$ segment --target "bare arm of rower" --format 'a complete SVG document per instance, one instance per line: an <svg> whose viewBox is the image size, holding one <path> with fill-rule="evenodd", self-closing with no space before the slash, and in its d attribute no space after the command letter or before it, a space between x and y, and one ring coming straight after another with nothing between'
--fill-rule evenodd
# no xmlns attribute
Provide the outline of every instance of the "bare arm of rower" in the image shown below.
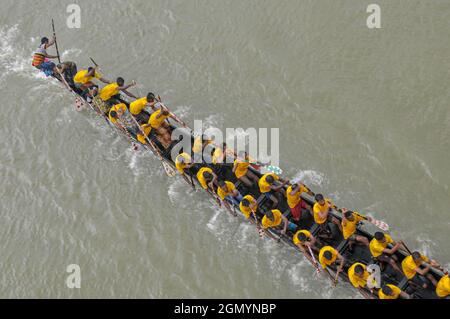
<svg viewBox="0 0 450 319"><path fill-rule="evenodd" d="M430 269L430 265L427 265L426 267L422 269L419 267L418 267L414 270L419 274L423 276L427 274L428 273Z"/></svg>
<svg viewBox="0 0 450 319"><path fill-rule="evenodd" d="M55 36L52 37L52 38L45 47L46 49L52 46L52 44L53 46L56 40Z"/></svg>
<svg viewBox="0 0 450 319"><path fill-rule="evenodd" d="M281 215L281 217L284 223L284 227L282 231L282 234L286 234L287 228L289 222L287 218L283 215Z"/></svg>
<svg viewBox="0 0 450 319"><path fill-rule="evenodd" d="M398 243L395 243L393 247L390 249L387 248L383 250L383 253L389 254L389 255L393 254L399 249L402 244L401 242L396 242Z"/></svg>
<svg viewBox="0 0 450 319"><path fill-rule="evenodd" d="M109 84L112 83L108 80L102 77L100 77L99 80L104 83L107 84Z"/></svg>

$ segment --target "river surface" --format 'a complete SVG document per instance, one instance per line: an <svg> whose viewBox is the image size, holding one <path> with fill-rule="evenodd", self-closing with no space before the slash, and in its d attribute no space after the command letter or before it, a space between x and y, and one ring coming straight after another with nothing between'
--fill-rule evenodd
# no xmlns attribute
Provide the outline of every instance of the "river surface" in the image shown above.
<svg viewBox="0 0 450 319"><path fill-rule="evenodd" d="M287 246L260 239L254 227L217 209L205 194L188 189L180 177L168 179L154 155L133 152L127 140L118 136L90 111L76 112L72 96L61 89L60 85L40 75L31 66L30 57L42 35L51 36L51 17L55 19L62 59L76 61L79 67L89 66L89 55L102 65L106 78L121 76L140 83L134 93L159 92L168 106L190 124L197 118L214 127L280 127L280 164L286 177L301 179L315 190L331 196L338 205L372 213L389 224L394 237L448 265L450 261L450 159L450 1L375 1L381 6L381 29L368 29L366 7L371 2L351 0L271 1L248 0L244 1L77 1L81 8L81 29L69 29L66 25L68 1L46 1L2 0L0 15L0 252L0 298L360 298L347 283L331 289L327 277L314 278L314 269L302 256ZM67 265L78 264L81 270L81 290L66 287Z"/></svg>

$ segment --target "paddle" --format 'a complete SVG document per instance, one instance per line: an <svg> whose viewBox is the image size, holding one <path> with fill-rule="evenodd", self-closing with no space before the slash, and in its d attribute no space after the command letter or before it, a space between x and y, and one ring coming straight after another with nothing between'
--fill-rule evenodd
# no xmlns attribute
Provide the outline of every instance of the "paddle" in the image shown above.
<svg viewBox="0 0 450 319"><path fill-rule="evenodd" d="M388 231L389 229L389 225L383 221L378 220L372 217L368 217L360 214L359 212L358 215L362 217L365 220L379 228L384 231ZM341 213L342 213L342 209L336 207L338 206L334 205L333 204L333 208L337 211Z"/></svg>
<svg viewBox="0 0 450 319"><path fill-rule="evenodd" d="M57 54L59 64L60 63L61 63L59 51L57 42L56 38L56 34L54 25L54 21L52 18L52 24L53 34L55 41L55 46Z"/></svg>
<svg viewBox="0 0 450 319"><path fill-rule="evenodd" d="M314 268L315 267L317 275L318 274L322 273L321 272L320 268L314 255L310 246L308 245L304 245L307 246L310 254L312 258L313 264Z"/></svg>

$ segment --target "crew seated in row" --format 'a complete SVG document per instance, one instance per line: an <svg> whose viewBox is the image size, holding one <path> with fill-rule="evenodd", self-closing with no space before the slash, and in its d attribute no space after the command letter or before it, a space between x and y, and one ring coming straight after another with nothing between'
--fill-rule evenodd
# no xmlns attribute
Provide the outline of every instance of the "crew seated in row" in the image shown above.
<svg viewBox="0 0 450 319"><path fill-rule="evenodd" d="M287 203L290 208L293 220L298 222L300 219L302 214L302 210L305 209L311 212L311 206L306 203L300 196L304 193L312 194L311 190L308 189L304 184L300 183L294 183L288 187L286 191Z"/></svg>
<svg viewBox="0 0 450 319"><path fill-rule="evenodd" d="M236 206L239 206L243 198L243 197L240 193L236 188L232 182L228 181L218 181L218 183L217 194L227 208L230 209L230 203Z"/></svg>
<svg viewBox="0 0 450 319"><path fill-rule="evenodd" d="M339 275L343 270L343 268L345 264L345 259L336 249L331 246L326 246L322 247L319 253L319 262L324 270L327 266L331 266L334 264L340 265L337 268L336 272L335 281L336 282L338 281Z"/></svg>
<svg viewBox="0 0 450 319"><path fill-rule="evenodd" d="M243 151L239 155L234 161L232 170L235 175L237 179L244 183L248 188L254 185L258 185L260 178L259 180L258 176L249 170L251 160L247 152Z"/></svg>
<svg viewBox="0 0 450 319"><path fill-rule="evenodd" d="M290 182L288 180L284 180L279 177L273 173L267 173L260 178L258 183L259 187L260 193L264 195L266 198L271 200L273 204L272 209L278 206L279 201L275 195L278 193L285 194L283 187ZM278 183L279 180L282 183Z"/></svg>
<svg viewBox="0 0 450 319"><path fill-rule="evenodd" d="M146 97L144 97L134 100L136 101L131 102L129 108L131 113L135 118L139 124L144 124L149 122L149 118L150 114L146 112L145 111L146 107L150 107L153 112L157 110L155 106L156 103L161 102L160 97L156 98L154 94L150 92L151 93L148 93Z"/></svg>
<svg viewBox="0 0 450 319"><path fill-rule="evenodd" d="M281 230L282 235L286 234L287 230L292 231L290 232L295 232L298 226L291 222L284 216L280 210L276 209L271 209L273 210L268 210L265 212L261 222L263 229L273 228L279 230ZM282 223L283 221L283 226L281 225Z"/></svg>
<svg viewBox="0 0 450 319"><path fill-rule="evenodd" d="M380 232L376 232L373 239L371 241L369 247L371 254L375 260L379 262L382 266L386 263L391 265L394 269L400 273L403 273L397 264L398 258L394 255L397 251L402 245L403 243L402 241L394 242L390 235ZM391 248L387 248L390 243L394 246Z"/></svg>

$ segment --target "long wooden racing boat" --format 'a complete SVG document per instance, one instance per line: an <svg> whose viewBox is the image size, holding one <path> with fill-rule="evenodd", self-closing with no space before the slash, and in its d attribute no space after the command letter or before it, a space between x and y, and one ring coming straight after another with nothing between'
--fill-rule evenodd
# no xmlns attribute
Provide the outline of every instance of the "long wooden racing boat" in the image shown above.
<svg viewBox="0 0 450 319"><path fill-rule="evenodd" d="M341 281L349 282L348 269L353 263L358 262L368 265L377 263L372 257L368 248L363 245L356 245L350 250L348 241L343 238L342 234L335 224L329 223L332 235L330 239L320 238L319 246L329 245L335 248L346 260L344 269L339 276ZM139 144L143 148L151 151L168 166L175 170L175 165L171 157L171 149L178 141L174 141L167 150L155 139L156 150L146 144L141 144L132 131L126 131L109 122L108 118L99 109L95 102L89 102L81 96L81 92L74 86L72 80L74 72L67 72L64 80L56 79L72 89L71 93L80 101L105 119L109 126L134 143ZM237 179L232 171L232 165L226 164L216 165L206 164L200 166L210 166L221 179L233 182L237 189L244 196L250 194L258 201L258 208L256 215L259 224L263 216L263 212L270 209L272 205L265 196L261 194L257 185L250 188ZM428 289L420 288L411 282L403 275L395 271L390 265L386 265L381 273L381 284L393 284L409 294L412 298L425 299L433 299L438 298L435 292L435 287L430 284ZM312 235L317 236L319 232L319 227L314 221L312 214L307 210L303 210L300 221L296 222L291 218L291 213L285 198L281 198L277 207L289 220L297 225L299 229L305 229L310 231ZM300 249L293 243L293 232L288 231L284 235L279 230L271 228L265 231L269 238L286 244L301 253ZM367 287L363 289L358 289L362 296L369 299L378 299L377 289L372 290ZM365 237L371 242L373 235L358 225L357 234ZM437 281L444 275L443 270L432 267L430 271ZM323 271L333 281L337 270L334 265ZM314 197L309 194L303 193L302 198L312 207L315 203ZM303 255L317 268L318 254L313 252L314 258L307 254ZM195 183L199 185L196 176L196 168L185 171ZM410 254L402 250L398 250L395 255L400 262ZM334 209L331 214L341 222L341 213ZM257 168L250 167L251 171L259 177L263 176ZM184 129L174 122L170 122L172 129L179 128ZM192 132L186 129L186 133L194 140ZM235 205L234 210L239 212L239 207ZM196 188L203 190L200 186ZM244 220L248 221L240 214Z"/></svg>

